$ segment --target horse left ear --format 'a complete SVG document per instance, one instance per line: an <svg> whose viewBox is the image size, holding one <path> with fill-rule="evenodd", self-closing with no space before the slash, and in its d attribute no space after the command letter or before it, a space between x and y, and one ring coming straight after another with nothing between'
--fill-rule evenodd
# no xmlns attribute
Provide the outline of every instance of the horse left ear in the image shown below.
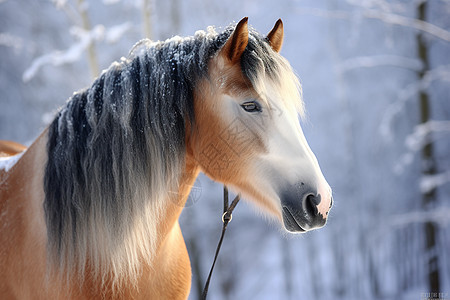
<svg viewBox="0 0 450 300"><path fill-rule="evenodd" d="M222 53L233 63L239 62L242 55L248 43L248 34L249 36L248 27L248 17L245 17L239 22L231 35L223 47Z"/></svg>
<svg viewBox="0 0 450 300"><path fill-rule="evenodd" d="M284 34L283 23L281 19L278 19L272 30L268 33L267 38L268 41L273 50L277 52L280 52L282 46Z"/></svg>

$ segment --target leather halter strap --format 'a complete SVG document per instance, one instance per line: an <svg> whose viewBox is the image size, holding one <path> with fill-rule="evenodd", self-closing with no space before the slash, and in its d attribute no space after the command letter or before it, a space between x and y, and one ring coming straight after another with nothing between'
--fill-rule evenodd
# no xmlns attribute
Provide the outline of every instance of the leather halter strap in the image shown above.
<svg viewBox="0 0 450 300"><path fill-rule="evenodd" d="M228 189L224 184L224 203L222 219L223 224L221 237L217 246L213 263L212 265L202 294L201 299L206 299L208 291L209 285L212 275L218 256L224 237L227 227L228 223L232 220L232 213L234 209L238 203L240 199L240 194L237 195L229 206Z"/></svg>

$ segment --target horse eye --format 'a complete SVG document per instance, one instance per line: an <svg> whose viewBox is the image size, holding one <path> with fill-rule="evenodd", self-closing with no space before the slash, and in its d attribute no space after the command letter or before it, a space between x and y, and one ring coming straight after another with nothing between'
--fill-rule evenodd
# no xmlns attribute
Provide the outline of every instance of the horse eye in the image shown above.
<svg viewBox="0 0 450 300"><path fill-rule="evenodd" d="M245 111L250 112L262 112L262 108L260 104L258 102L254 101L248 101L242 104L241 105L241 106Z"/></svg>

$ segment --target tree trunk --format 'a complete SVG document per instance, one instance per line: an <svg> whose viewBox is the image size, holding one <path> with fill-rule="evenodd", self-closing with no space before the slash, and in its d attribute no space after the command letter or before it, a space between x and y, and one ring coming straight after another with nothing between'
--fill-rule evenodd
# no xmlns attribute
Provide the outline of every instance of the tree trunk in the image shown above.
<svg viewBox="0 0 450 300"><path fill-rule="evenodd" d="M152 4L151 0L143 0L142 3L142 12L143 26L143 30L145 38L152 39L153 37L152 25L151 20L152 8Z"/></svg>
<svg viewBox="0 0 450 300"><path fill-rule="evenodd" d="M96 78L99 74L99 70L97 57L95 49L95 44L92 40L87 49L89 67L90 69L92 78ZM78 10L80 14L82 23L82 28L88 32L92 30L91 23L90 23L87 11L87 6L85 0L78 0Z"/></svg>
<svg viewBox="0 0 450 300"><path fill-rule="evenodd" d="M436 244L437 228L435 223L428 221L424 224L425 242L426 272L427 272L426 276L429 288L429 292L439 292L440 290L438 259L438 251L436 251L437 243ZM425 176L436 174L436 164L433 153L433 145L431 140L430 142L424 145L422 149L422 175ZM428 48L424 38L423 33L418 33L417 38L418 55L423 64L423 69L418 72L419 81L423 80L425 73L429 70L428 53ZM420 123L423 124L430 120L430 103L429 96L426 90L421 90L419 95L420 115ZM433 206L437 201L436 192L435 188L427 192L422 193L422 206L424 210L426 210ZM422 21L426 21L426 10L427 2L425 0L417 6L417 18Z"/></svg>

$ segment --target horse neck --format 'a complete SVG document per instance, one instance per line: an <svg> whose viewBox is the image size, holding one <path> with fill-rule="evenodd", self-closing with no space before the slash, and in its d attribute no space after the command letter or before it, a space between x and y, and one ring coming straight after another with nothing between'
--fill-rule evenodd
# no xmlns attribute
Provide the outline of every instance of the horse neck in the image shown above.
<svg viewBox="0 0 450 300"><path fill-rule="evenodd" d="M31 215L41 217L40 213L43 212L43 203L44 199L43 180L47 158L46 144L47 142L47 130L45 130L33 143L30 147L26 149L22 156L10 171L8 175L8 185L15 186L10 190L13 190L15 194L9 196L15 198L23 198L20 200L28 202L23 205L24 209L29 208ZM17 189L15 189L17 184Z"/></svg>
<svg viewBox="0 0 450 300"><path fill-rule="evenodd" d="M26 151L22 156L3 178L0 182L0 210L2 213L2 220L3 227L0 231L0 253L8 258L4 262L0 262L0 269L3 269L3 263L9 264L16 270L14 276L19 277L26 282L32 274L39 273L45 275L44 271L46 270L45 262L42 258L46 258L46 229L45 225L43 204L44 200L43 179L45 166L47 159L46 153L47 131L45 131ZM21 269L16 267L27 261L27 268ZM29 272L26 270L34 270Z"/></svg>
<svg viewBox="0 0 450 300"><path fill-rule="evenodd" d="M182 171L177 192L171 193L173 196L167 199L165 207L163 210L161 218L162 222L158 231L163 238L172 228L176 224L178 224L177 221L186 202L193 185L199 173L199 169L193 158L188 154L185 159L185 164Z"/></svg>

